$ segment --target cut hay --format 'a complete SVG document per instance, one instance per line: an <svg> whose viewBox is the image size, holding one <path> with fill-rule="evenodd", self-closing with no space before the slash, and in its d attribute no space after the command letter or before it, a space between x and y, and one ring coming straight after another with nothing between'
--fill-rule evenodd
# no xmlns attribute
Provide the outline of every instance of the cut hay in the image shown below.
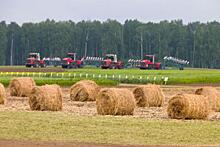
<svg viewBox="0 0 220 147"><path fill-rule="evenodd" d="M3 85L3 84L0 83L0 104L4 104L4 99L5 101L6 95L5 89Z"/></svg>
<svg viewBox="0 0 220 147"><path fill-rule="evenodd" d="M35 82L32 78L26 77L19 77L21 78L16 78L11 80L9 85L10 95L13 96L26 97L30 95L28 94L30 94L33 87L36 86Z"/></svg>
<svg viewBox="0 0 220 147"><path fill-rule="evenodd" d="M103 89L102 89L99 93L96 100L96 105L98 114L103 115L133 115L134 110L135 106L135 100L133 94L127 89L126 89L107 88Z"/></svg>
<svg viewBox="0 0 220 147"><path fill-rule="evenodd" d="M200 88L195 91L195 94L199 95L203 95L208 97L208 101L210 106L213 111L215 111L220 112L220 92L218 92L215 88L211 87L202 87L204 88Z"/></svg>
<svg viewBox="0 0 220 147"><path fill-rule="evenodd" d="M189 94L177 94L169 100L169 102L167 110L168 115L170 118L181 119L202 119L207 117L210 111L210 108L208 104L207 97L201 95Z"/></svg>
<svg viewBox="0 0 220 147"><path fill-rule="evenodd" d="M48 111L58 111L62 110L62 92L60 86L53 84L55 85L51 85L37 86L33 88L29 98L29 103L31 110Z"/></svg>
<svg viewBox="0 0 220 147"><path fill-rule="evenodd" d="M72 86L71 85L70 92L70 99L74 101L95 101L97 95L100 89L100 88L94 81L88 80L84 80L77 82L77 83Z"/></svg>
<svg viewBox="0 0 220 147"><path fill-rule="evenodd" d="M142 107L159 107L163 105L164 101L165 98L163 93L159 85L156 85L150 84L148 85L136 87L133 91L134 97L135 97L137 106Z"/></svg>

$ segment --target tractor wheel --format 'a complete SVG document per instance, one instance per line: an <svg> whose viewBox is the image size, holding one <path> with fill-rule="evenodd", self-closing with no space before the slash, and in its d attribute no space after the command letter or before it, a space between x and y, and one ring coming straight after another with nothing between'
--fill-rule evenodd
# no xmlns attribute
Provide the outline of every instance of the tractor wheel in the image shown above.
<svg viewBox="0 0 220 147"><path fill-rule="evenodd" d="M81 64L77 65L77 68L83 68L83 66L84 65Z"/></svg>
<svg viewBox="0 0 220 147"><path fill-rule="evenodd" d="M62 68L67 68L69 66L63 65L62 64Z"/></svg>
<svg viewBox="0 0 220 147"><path fill-rule="evenodd" d="M179 70L184 70L184 68L182 67L180 67Z"/></svg>
<svg viewBox="0 0 220 147"><path fill-rule="evenodd" d="M39 68L39 64L36 64L32 67L36 68Z"/></svg>
<svg viewBox="0 0 220 147"><path fill-rule="evenodd" d="M39 67L43 68L46 68L46 64L44 64Z"/></svg>
<svg viewBox="0 0 220 147"><path fill-rule="evenodd" d="M69 65L66 66L67 69L71 69L72 67Z"/></svg>
<svg viewBox="0 0 220 147"><path fill-rule="evenodd" d="M123 65L119 65L118 68L119 69L123 69L125 67Z"/></svg>

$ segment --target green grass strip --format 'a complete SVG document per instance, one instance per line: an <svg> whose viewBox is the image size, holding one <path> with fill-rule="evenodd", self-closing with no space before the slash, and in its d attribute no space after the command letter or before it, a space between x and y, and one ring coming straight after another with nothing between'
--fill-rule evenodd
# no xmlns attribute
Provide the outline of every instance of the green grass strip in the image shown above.
<svg viewBox="0 0 220 147"><path fill-rule="evenodd" d="M47 77L39 78L40 77L36 78L36 76L34 79L37 85L53 84L57 84L61 86L70 86L81 80L83 79L81 78L76 78L72 79L68 78L45 78ZM109 86L114 86L118 85L118 82L113 80L105 79L89 79L95 81L98 85ZM0 83L1 83L6 86L8 86L10 82L10 80L14 78L15 77L0 77Z"/></svg>

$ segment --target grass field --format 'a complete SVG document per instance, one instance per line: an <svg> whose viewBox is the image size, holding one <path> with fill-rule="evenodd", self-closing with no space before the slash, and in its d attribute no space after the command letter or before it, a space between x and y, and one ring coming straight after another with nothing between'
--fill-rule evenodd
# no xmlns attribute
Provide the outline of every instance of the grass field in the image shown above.
<svg viewBox="0 0 220 147"><path fill-rule="evenodd" d="M143 76L143 78L148 76L148 77L152 78L156 76L156 77L160 79L162 77L168 77L169 79L168 85L169 84L184 84L203 83L220 83L220 70L200 69L188 69L180 71L181 70L145 70L133 69L113 70L107 70L89 69L77 69L73 70L69 70L68 72L82 73L101 74L106 75L104 74L113 75L115 74L118 75L126 76L124 75L133 76L131 75L138 76Z"/></svg>
<svg viewBox="0 0 220 147"><path fill-rule="evenodd" d="M39 77L41 78L37 77L34 77L34 79L37 85L53 84L57 84L61 86L70 86L77 82L78 81L82 80L83 78L68 79L62 78L51 78ZM94 80L97 84L103 86L101 85L108 86L114 86L118 85L118 82L113 80L106 79L102 80L104 79L92 79L90 80ZM0 83L1 83L6 86L8 86L10 82L10 80L14 77L0 77Z"/></svg>
<svg viewBox="0 0 220 147"><path fill-rule="evenodd" d="M65 72L53 73L53 76L51 76L51 73L42 73L40 77L36 74L33 76L33 74L27 75L26 71L23 75L20 71L19 76L32 76L36 79L37 84L41 85L45 83L45 80L49 85L54 83L66 86L72 85L75 82L85 78L94 80L101 85L109 85L111 86L116 85L119 83L131 83L136 84L143 83L141 84L152 83L163 84L163 77L168 77L169 81L165 84L195 84L220 83L220 70L200 69L186 69L182 71L178 70L145 70L133 69L111 70L105 70L94 68L85 68L81 69L75 69L65 70ZM12 76L10 73L3 72L0 77L0 81L7 86L10 80L16 73L14 72ZM17 68L25 68L23 67L14 67ZM54 68L49 68L52 69Z"/></svg>
<svg viewBox="0 0 220 147"><path fill-rule="evenodd" d="M80 142L101 143L126 144L186 144L190 145L207 144L220 144L220 123L218 122L193 120L189 121L173 120L150 120L139 118L126 117L94 116L76 116L72 114L53 112L14 112L6 111L4 112L0 112L0 139L38 140L47 141L52 141L56 140L63 141L73 141Z"/></svg>

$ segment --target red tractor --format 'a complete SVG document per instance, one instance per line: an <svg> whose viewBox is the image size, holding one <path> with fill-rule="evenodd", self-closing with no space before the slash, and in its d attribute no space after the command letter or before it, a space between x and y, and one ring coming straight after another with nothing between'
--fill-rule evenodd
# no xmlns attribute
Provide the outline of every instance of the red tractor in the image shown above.
<svg viewBox="0 0 220 147"><path fill-rule="evenodd" d="M62 68L82 68L83 66L83 61L81 60L77 60L76 57L76 53L67 53L67 57L62 59Z"/></svg>
<svg viewBox="0 0 220 147"><path fill-rule="evenodd" d="M118 61L117 59L117 55L115 54L106 54L106 55L101 63L101 68L104 69L121 69L125 66L124 65L122 61Z"/></svg>
<svg viewBox="0 0 220 147"><path fill-rule="evenodd" d="M141 59L140 65L140 69L161 69L162 67L161 62L156 62L155 64L155 55L146 55L144 59L142 61Z"/></svg>
<svg viewBox="0 0 220 147"><path fill-rule="evenodd" d="M40 59L40 54L38 53L29 53L28 58L26 60L25 66L28 67L37 67L35 68L40 67L46 67L45 61Z"/></svg>

